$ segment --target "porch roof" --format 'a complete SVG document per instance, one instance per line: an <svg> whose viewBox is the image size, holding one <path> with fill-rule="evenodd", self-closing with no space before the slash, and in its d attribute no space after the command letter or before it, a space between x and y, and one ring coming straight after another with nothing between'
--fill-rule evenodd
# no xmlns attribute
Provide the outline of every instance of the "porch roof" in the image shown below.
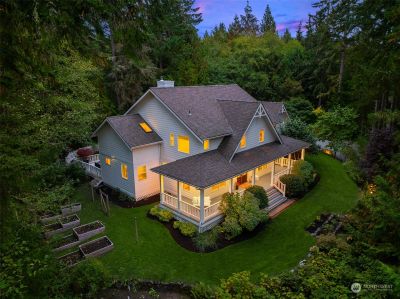
<svg viewBox="0 0 400 299"><path fill-rule="evenodd" d="M274 142L256 147L236 154L230 163L218 150L214 150L185 158L163 165L150 169L155 172L200 188L206 188L220 182L236 176L281 157L297 151L304 148L308 148L310 144L306 142L285 136L281 136L283 144Z"/></svg>

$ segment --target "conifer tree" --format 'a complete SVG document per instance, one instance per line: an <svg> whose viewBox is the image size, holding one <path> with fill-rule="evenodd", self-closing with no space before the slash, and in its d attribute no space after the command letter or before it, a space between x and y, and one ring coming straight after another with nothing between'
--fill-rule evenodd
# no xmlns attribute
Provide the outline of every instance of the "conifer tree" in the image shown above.
<svg viewBox="0 0 400 299"><path fill-rule="evenodd" d="M238 15L235 15L233 22L229 25L228 32L231 37L234 37L239 35L242 34L243 30L243 29L240 22Z"/></svg>
<svg viewBox="0 0 400 299"><path fill-rule="evenodd" d="M260 30L263 33L269 32L273 33L276 33L276 24L272 15L269 5L267 4L263 17Z"/></svg>
<svg viewBox="0 0 400 299"><path fill-rule="evenodd" d="M298 28L296 32L296 40L298 40L300 42L304 41L303 40L302 24L302 22L301 20L298 26Z"/></svg>
<svg viewBox="0 0 400 299"><path fill-rule="evenodd" d="M284 33L282 37L282 39L285 43L289 42L292 38L290 33L288 29L289 28L286 28Z"/></svg>
<svg viewBox="0 0 400 299"><path fill-rule="evenodd" d="M247 3L244 9L245 14L240 16L241 22L241 26L245 35L255 35L258 33L259 29L258 21L254 14L252 13L252 9L249 3L249 1L247 1Z"/></svg>

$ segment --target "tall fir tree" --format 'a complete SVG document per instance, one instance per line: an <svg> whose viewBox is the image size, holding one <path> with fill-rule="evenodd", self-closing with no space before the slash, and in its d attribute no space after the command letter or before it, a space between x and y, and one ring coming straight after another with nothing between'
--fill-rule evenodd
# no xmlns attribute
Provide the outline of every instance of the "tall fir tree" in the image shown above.
<svg viewBox="0 0 400 299"><path fill-rule="evenodd" d="M244 9L245 14L240 16L241 22L241 26L243 30L243 33L247 35L255 35L259 32L259 28L258 21L254 14L252 13L252 9L249 3L249 1L247 1L247 3Z"/></svg>
<svg viewBox="0 0 400 299"><path fill-rule="evenodd" d="M263 33L270 32L275 34L276 32L276 24L271 12L269 5L267 4L262 20L260 29L261 33Z"/></svg>
<svg viewBox="0 0 400 299"><path fill-rule="evenodd" d="M229 25L228 32L229 36L231 37L235 37L241 34L242 34L243 30L241 23L239 19L238 15L235 15L233 22Z"/></svg>
<svg viewBox="0 0 400 299"><path fill-rule="evenodd" d="M303 40L302 22L301 20L298 26L298 28L296 32L296 40L300 42L304 41Z"/></svg>
<svg viewBox="0 0 400 299"><path fill-rule="evenodd" d="M286 28L282 37L282 39L285 43L289 42L292 38L292 37L288 29L289 28Z"/></svg>

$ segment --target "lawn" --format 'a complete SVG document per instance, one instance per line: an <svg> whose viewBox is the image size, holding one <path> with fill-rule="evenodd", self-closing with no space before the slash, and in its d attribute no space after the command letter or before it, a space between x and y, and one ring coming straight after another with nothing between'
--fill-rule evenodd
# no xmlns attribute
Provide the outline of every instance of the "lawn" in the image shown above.
<svg viewBox="0 0 400 299"><path fill-rule="evenodd" d="M149 206L130 209L123 209L111 203L111 214L108 218L101 212L99 200L92 202L90 191L87 185L81 186L77 191L74 200L82 203L84 209L80 214L82 224L99 218L106 226L106 233L115 244L114 250L99 259L110 272L117 278L121 279L138 278L168 281L183 281L189 283L194 283L200 281L213 284L235 272L249 270L253 273L263 272L273 274L288 270L297 265L299 261L303 259L315 241L304 229L322 212L343 212L354 206L358 196L357 188L344 171L341 163L327 156L320 154L306 157L312 163L320 174L321 179L317 186L303 198L272 221L265 230L252 239L230 246L212 253L203 254L190 252L177 245L163 225L146 217ZM134 222L136 218L138 228L138 242L135 237Z"/></svg>

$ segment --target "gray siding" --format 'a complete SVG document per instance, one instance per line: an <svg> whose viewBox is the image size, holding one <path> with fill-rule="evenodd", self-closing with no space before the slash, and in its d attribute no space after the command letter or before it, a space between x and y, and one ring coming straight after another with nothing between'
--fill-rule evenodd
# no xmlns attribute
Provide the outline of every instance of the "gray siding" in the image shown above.
<svg viewBox="0 0 400 299"><path fill-rule="evenodd" d="M268 143L273 142L276 140L276 136L274 131L268 120L265 116L264 116L260 118L258 117L253 119L253 120L248 129L246 133L246 143L247 141L246 147L242 148L241 149L239 145L237 152L245 151L246 150ZM265 131L265 137L264 142L259 142L259 131L262 129L266 130Z"/></svg>
<svg viewBox="0 0 400 299"><path fill-rule="evenodd" d="M182 124L180 120L175 117L171 112L150 93L146 97L141 100L142 101L132 109L131 113L139 113L159 135L163 140L161 147L161 162L170 162L193 155L194 155L204 152L203 144ZM177 148L177 141L178 135L189 136L190 142L190 154L180 153ZM217 148L222 139L223 138L217 138L210 141L210 150ZM169 146L169 139L170 133L174 133L175 141L175 146Z"/></svg>
<svg viewBox="0 0 400 299"><path fill-rule="evenodd" d="M115 132L108 124L105 124L98 133L98 144L99 148L102 179L105 184L122 191L131 196L135 196L132 153ZM121 163L127 164L128 168L128 180L121 177ZM105 165L105 157L111 157L111 165Z"/></svg>

